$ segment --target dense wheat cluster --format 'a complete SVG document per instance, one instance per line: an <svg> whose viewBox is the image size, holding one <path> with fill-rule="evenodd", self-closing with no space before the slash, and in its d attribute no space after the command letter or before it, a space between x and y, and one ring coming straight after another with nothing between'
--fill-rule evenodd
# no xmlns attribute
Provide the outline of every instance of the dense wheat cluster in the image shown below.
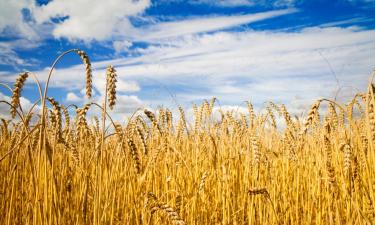
<svg viewBox="0 0 375 225"><path fill-rule="evenodd" d="M181 106L176 114L166 108L136 111L130 119L116 122L108 115L107 106L115 108L116 92L116 70L111 66L107 68L107 93L103 103L92 102L81 106L63 106L45 92L40 94L41 112L22 110L19 105L22 88L29 73L22 73L14 85L12 102L1 101L2 107L8 107L13 120L1 119L0 148L0 224L261 224L375 224L375 218L375 151L375 87L370 80L366 93L359 93L347 104L319 98L304 117L290 115L285 106L270 102L259 112L254 111L252 104L247 102L248 113L220 110L215 98L194 106L194 119L187 118ZM81 51L75 49L64 53L77 52L85 62L87 93L91 97L91 65L87 55ZM103 112L98 115L89 113L99 109Z"/></svg>

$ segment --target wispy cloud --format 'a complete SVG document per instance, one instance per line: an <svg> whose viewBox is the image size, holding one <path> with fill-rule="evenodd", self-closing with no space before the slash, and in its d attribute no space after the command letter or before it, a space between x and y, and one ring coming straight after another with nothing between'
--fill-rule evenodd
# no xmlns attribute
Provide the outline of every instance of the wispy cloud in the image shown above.
<svg viewBox="0 0 375 225"><path fill-rule="evenodd" d="M195 34L200 33L216 31L224 29L251 23L276 17L297 12L297 9L291 8L292 9L278 10L252 14L229 16L215 16L204 18L198 18L186 19L179 21L167 22L163 22L148 26L143 28L139 28L133 35L134 40L151 42L156 41L163 39L171 39L183 36Z"/></svg>
<svg viewBox="0 0 375 225"><path fill-rule="evenodd" d="M28 59L24 59L19 56L15 50L26 49L34 48L40 45L36 42L28 40L20 39L17 40L16 40L0 42L0 65L10 66L16 68L20 67L25 68L32 66L38 63L39 62L35 59L30 58Z"/></svg>
<svg viewBox="0 0 375 225"><path fill-rule="evenodd" d="M353 18L345 20L342 20L326 23L318 25L321 27L331 27L343 25L361 24L362 23L375 21L375 18L361 17L355 17L357 18Z"/></svg>

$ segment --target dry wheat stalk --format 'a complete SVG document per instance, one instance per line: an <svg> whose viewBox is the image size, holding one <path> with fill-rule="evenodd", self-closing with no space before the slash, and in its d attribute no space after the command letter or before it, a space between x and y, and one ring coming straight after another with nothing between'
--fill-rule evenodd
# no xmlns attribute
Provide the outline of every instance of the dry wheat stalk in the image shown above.
<svg viewBox="0 0 375 225"><path fill-rule="evenodd" d="M375 143L375 86L371 83L369 83L367 96L366 101L366 110L368 129L369 140L371 140L372 145L371 143L372 150L375 150L375 147L373 143Z"/></svg>
<svg viewBox="0 0 375 225"><path fill-rule="evenodd" d="M280 116L282 115L280 107L277 106L274 102L270 101L269 103L268 101L269 106L278 113L279 117Z"/></svg>
<svg viewBox="0 0 375 225"><path fill-rule="evenodd" d="M99 123L100 125L99 118L96 116L93 117L95 124L95 131L98 136L99 134L100 130L100 126Z"/></svg>
<svg viewBox="0 0 375 225"><path fill-rule="evenodd" d="M186 120L184 109L180 106L178 108L180 115L180 119L179 123L180 129L177 129L181 132L178 132L179 137L181 136L185 129L187 129Z"/></svg>
<svg viewBox="0 0 375 225"><path fill-rule="evenodd" d="M362 148L358 150L359 154L360 165L362 170L364 170L367 164L367 159L366 159L368 151L368 147L369 145L368 140L366 135L362 133L361 136L360 134Z"/></svg>
<svg viewBox="0 0 375 225"><path fill-rule="evenodd" d="M354 99L353 102L354 104L353 105L357 106L359 112L362 116L364 113L364 111L362 106L358 100L356 99Z"/></svg>
<svg viewBox="0 0 375 225"><path fill-rule="evenodd" d="M356 101L354 98L347 106L346 111L347 109L347 114L349 119L352 120L353 118L353 110L354 102L356 102Z"/></svg>
<svg viewBox="0 0 375 225"><path fill-rule="evenodd" d="M77 136L81 139L83 139L88 132L89 130L86 118L86 115L91 105L92 104L87 104L82 108L78 108L76 111L77 117L76 122L77 132Z"/></svg>
<svg viewBox="0 0 375 225"><path fill-rule="evenodd" d="M211 110L209 102L206 100L204 100L203 105L203 114L202 112L203 116L203 119L208 119L211 115Z"/></svg>
<svg viewBox="0 0 375 225"><path fill-rule="evenodd" d="M354 181L353 184L354 188L352 186L352 189L358 190L361 187L360 168L357 157L353 157L353 161L352 159L353 164L352 169L353 167L352 180Z"/></svg>
<svg viewBox="0 0 375 225"><path fill-rule="evenodd" d="M211 101L210 102L210 108L212 114L212 111L214 108L215 103L217 99L216 97L212 97Z"/></svg>
<svg viewBox="0 0 375 225"><path fill-rule="evenodd" d="M69 130L70 124L70 117L69 113L67 109L64 105L61 105L61 108L63 112L65 121L65 130Z"/></svg>
<svg viewBox="0 0 375 225"><path fill-rule="evenodd" d="M57 138L57 141L60 142L62 141L62 121L61 108L59 104L55 99L48 97L47 99L51 104L53 108L53 113L56 120L55 126L55 130Z"/></svg>
<svg viewBox="0 0 375 225"><path fill-rule="evenodd" d="M333 196L338 190L338 184L337 184L335 172L332 163L332 149L330 139L331 129L330 124L327 118L326 118L324 122L324 134L323 145L327 156L326 161L326 165L328 177L329 185L330 183L330 188L332 192Z"/></svg>
<svg viewBox="0 0 375 225"><path fill-rule="evenodd" d="M371 198L370 192L369 189L364 186L363 188L362 188L365 199L364 200L365 205L364 206L364 210L367 217L371 222L375 222L375 210L373 202Z"/></svg>
<svg viewBox="0 0 375 225"><path fill-rule="evenodd" d="M330 102L328 106L330 116L332 125L334 130L335 129L338 127L338 119L336 111L334 104Z"/></svg>
<svg viewBox="0 0 375 225"><path fill-rule="evenodd" d="M241 113L240 114L240 122L241 126L243 129L243 131L246 131L248 127L247 118L245 114Z"/></svg>
<svg viewBox="0 0 375 225"><path fill-rule="evenodd" d="M263 195L267 197L269 197L269 193L267 189L268 188L263 187L261 188L250 188L248 191L248 195L252 196L257 195Z"/></svg>
<svg viewBox="0 0 375 225"><path fill-rule="evenodd" d="M26 115L25 121L24 124L27 128L30 124L30 122L32 118L34 115L35 114L31 112L32 113L28 113L30 114Z"/></svg>
<svg viewBox="0 0 375 225"><path fill-rule="evenodd" d="M331 191L334 196L338 191L338 185L336 179L335 171L333 167L331 162L329 161L327 161L326 164L328 176L328 180L330 185Z"/></svg>
<svg viewBox="0 0 375 225"><path fill-rule="evenodd" d="M276 121L275 116L270 106L267 106L266 109L270 118L272 127L275 129L277 129Z"/></svg>
<svg viewBox="0 0 375 225"><path fill-rule="evenodd" d="M344 170L346 174L350 174L351 166L352 150L351 146L350 145L346 143L343 148L344 154Z"/></svg>
<svg viewBox="0 0 375 225"><path fill-rule="evenodd" d="M257 137L256 136L252 136L250 140L251 144L251 147L253 151L253 158L254 164L259 165L260 163L260 159L261 155L259 147L259 142Z"/></svg>
<svg viewBox="0 0 375 225"><path fill-rule="evenodd" d="M81 58L85 66L86 72L86 96L89 98L93 97L92 96L92 73L91 64L88 56L84 51L80 50L76 50L76 52Z"/></svg>
<svg viewBox="0 0 375 225"><path fill-rule="evenodd" d="M128 137L127 138L127 143L130 149L130 151L132 158L134 162L134 166L138 175L139 174L141 173L141 163L139 158L138 153L136 146L133 141L133 140Z"/></svg>
<svg viewBox="0 0 375 225"><path fill-rule="evenodd" d="M252 129L254 125L255 115L253 106L251 102L248 101L246 102L249 115L250 127L252 127Z"/></svg>
<svg viewBox="0 0 375 225"><path fill-rule="evenodd" d="M2 124L1 129L1 133L4 137L8 138L9 134L8 125L8 121L3 118L1 118Z"/></svg>
<svg viewBox="0 0 375 225"><path fill-rule="evenodd" d="M203 190L205 185L206 179L208 175L207 171L206 171L202 174L198 188L198 193L199 193Z"/></svg>
<svg viewBox="0 0 375 225"><path fill-rule="evenodd" d="M155 113L153 113L150 111L146 109L144 111L145 114L149 119L152 123L153 126L157 128L157 129L161 134L161 129L158 122L157 123L156 118L154 114Z"/></svg>
<svg viewBox="0 0 375 225"><path fill-rule="evenodd" d="M62 142L64 145L65 149L71 153L72 158L73 158L76 165L79 165L80 163L80 155L77 149L76 143L74 142L67 142L63 140Z"/></svg>
<svg viewBox="0 0 375 225"><path fill-rule="evenodd" d="M20 104L20 99L22 90L27 78L28 78L29 74L29 72L26 72L19 74L19 76L14 84L11 101L11 104L12 106L10 110L10 115L11 113L12 118L15 118L17 109Z"/></svg>
<svg viewBox="0 0 375 225"><path fill-rule="evenodd" d="M165 127L166 121L166 109L162 108L160 108L159 111L158 115L158 119L157 119L160 124L164 127Z"/></svg>
<svg viewBox="0 0 375 225"><path fill-rule="evenodd" d="M331 129L330 123L328 119L329 118L325 118L324 123L324 130L323 141L324 149L326 153L327 159L325 159L329 162L333 161L332 160L332 151L330 139Z"/></svg>
<svg viewBox="0 0 375 225"><path fill-rule="evenodd" d="M166 121L168 129L171 130L173 127L173 116L172 112L168 109L166 109Z"/></svg>
<svg viewBox="0 0 375 225"><path fill-rule="evenodd" d="M292 122L291 117L288 111L287 110L286 106L283 104L281 104L280 108L280 112L282 116L283 115L285 121L288 127L292 126Z"/></svg>
<svg viewBox="0 0 375 225"><path fill-rule="evenodd" d="M144 135L142 130L139 126L135 126L135 132L140 140L141 142L142 151L144 155L147 155L148 153L148 149L145 136Z"/></svg>
<svg viewBox="0 0 375 225"><path fill-rule="evenodd" d="M183 196L179 195L176 197L175 204L175 209L178 214L180 214L181 210L182 202L182 197Z"/></svg>
<svg viewBox="0 0 375 225"><path fill-rule="evenodd" d="M339 109L338 120L338 122L340 126L344 126L345 124L345 110L340 108L339 107L340 111Z"/></svg>
<svg viewBox="0 0 375 225"><path fill-rule="evenodd" d="M48 110L48 113L50 121L49 121L51 125L49 128L50 129L54 127L55 127L57 122L56 117L53 111L52 110Z"/></svg>
<svg viewBox="0 0 375 225"><path fill-rule="evenodd" d="M106 73L107 83L107 89L109 105L111 111L116 103L116 87L117 77L116 70L112 67L114 66L109 66L107 69Z"/></svg>
<svg viewBox="0 0 375 225"><path fill-rule="evenodd" d="M194 111L195 120L194 127L194 133L197 134L200 130L201 125L202 121L203 112L204 108L204 104L203 104L198 108L195 104Z"/></svg>
<svg viewBox="0 0 375 225"><path fill-rule="evenodd" d="M318 110L320 106L321 100L318 100L313 104L308 113L308 116L304 124L304 126L305 132L313 123L313 122L317 120L318 114Z"/></svg>
<svg viewBox="0 0 375 225"><path fill-rule="evenodd" d="M114 123L114 127L117 135L118 135L120 141L121 143L124 135L124 134L121 124L117 123Z"/></svg>

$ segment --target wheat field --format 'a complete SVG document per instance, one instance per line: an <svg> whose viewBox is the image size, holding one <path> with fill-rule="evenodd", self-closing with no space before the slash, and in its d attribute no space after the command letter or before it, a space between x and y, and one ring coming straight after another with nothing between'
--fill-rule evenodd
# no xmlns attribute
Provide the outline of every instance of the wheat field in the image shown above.
<svg viewBox="0 0 375 225"><path fill-rule="evenodd" d="M127 121L113 121L109 113L116 105L116 69L110 65L107 69L106 95L103 102L91 102L82 106L60 104L47 94L49 78L43 89L33 73L27 72L21 74L12 88L4 84L11 92L11 102L1 101L1 107L9 107L12 120L2 118L0 141L0 224L180 224L375 224L374 202L375 198L375 86L370 79L366 93L357 93L347 104L328 99L317 99L303 118L291 115L285 105L268 102L264 111L255 112L251 103L247 102L248 113L221 110L214 98L193 106L194 118L188 119L182 106L176 114L166 108L137 110ZM20 107L23 86L32 78L38 86L40 113L33 107L27 112ZM49 75L53 80L53 69L63 55L76 53L80 56L86 69L86 93L89 99L92 94L92 79L90 59L85 52L74 49L63 53L55 62ZM97 115L90 113L98 109L102 112Z"/></svg>

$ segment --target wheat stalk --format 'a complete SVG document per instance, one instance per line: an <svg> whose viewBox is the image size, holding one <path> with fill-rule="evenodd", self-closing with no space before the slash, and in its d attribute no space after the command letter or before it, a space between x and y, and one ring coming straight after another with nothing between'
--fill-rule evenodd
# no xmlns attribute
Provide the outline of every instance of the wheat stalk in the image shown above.
<svg viewBox="0 0 375 225"><path fill-rule="evenodd" d="M202 174L198 188L198 193L202 193L201 192L204 188L206 180L206 179L208 175L207 171L206 171Z"/></svg>
<svg viewBox="0 0 375 225"><path fill-rule="evenodd" d="M51 98L47 98L48 100L51 104L53 108L53 113L56 120L56 127L55 132L57 137L57 141L60 142L62 141L62 122L61 107L57 101L55 99Z"/></svg>
<svg viewBox="0 0 375 225"><path fill-rule="evenodd" d="M20 104L20 99L22 90L27 78L28 78L29 74L29 72L25 72L20 74L19 75L19 76L14 84L11 101L11 104L12 106L10 110L10 113L13 119L16 115L16 111Z"/></svg>
<svg viewBox="0 0 375 225"><path fill-rule="evenodd" d="M76 50L76 52L81 58L85 66L86 76L86 96L89 98L93 97L92 96L92 73L91 64L88 56L84 51L80 50Z"/></svg>
<svg viewBox="0 0 375 225"><path fill-rule="evenodd" d="M133 141L133 140L128 137L127 139L127 143L130 149L130 151L132 158L134 162L134 166L138 175L139 174L141 173L141 165L136 146Z"/></svg>
<svg viewBox="0 0 375 225"><path fill-rule="evenodd" d="M109 66L107 69L106 73L107 77L107 81L108 85L107 86L108 100L111 111L116 103L116 87L117 77L116 70L112 67L114 66Z"/></svg>

